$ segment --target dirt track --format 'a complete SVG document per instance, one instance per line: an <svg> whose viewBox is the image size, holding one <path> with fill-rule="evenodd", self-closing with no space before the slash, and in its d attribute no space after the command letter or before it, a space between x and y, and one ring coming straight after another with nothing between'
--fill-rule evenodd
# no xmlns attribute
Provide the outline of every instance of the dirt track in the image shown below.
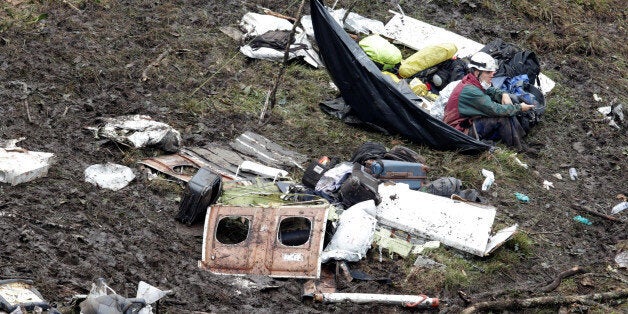
<svg viewBox="0 0 628 314"><path fill-rule="evenodd" d="M16 186L0 185L0 213L12 214L0 216L0 279L30 278L46 300L63 308L73 295L87 293L93 280L102 276L120 295L133 296L140 280L175 292L161 303L167 313L249 311L263 312L396 311L397 307L366 305L323 305L301 301L301 280L281 280L280 288L262 292L241 287L230 277L216 276L199 269L202 226L187 227L175 221L182 186L162 181L150 181L140 174L130 187L117 191L102 190L84 182L83 170L91 164L111 162L133 166L139 158L160 154L151 150L138 151L98 140L84 127L96 125L100 118L131 114L147 114L180 130L186 147L229 141L250 129L312 157L325 154L348 157L357 145L355 136L344 143L325 142L323 136L302 135L305 131L277 117L264 127L257 127L256 115L212 108L229 106L227 91L242 90L241 86L260 84L263 90L276 70L237 54L237 44L217 29L223 25L235 26L245 12L257 10L255 3L286 14L295 14L296 6L287 7L283 1L181 1L173 3L142 1L107 1L83 3L52 1L33 6L18 1L2 3L2 7L15 13L48 14L39 21L0 27L0 139L27 138L18 145L29 150L55 153L57 161L46 178ZM626 269L609 272L616 254L626 248L626 225L591 215L593 226L574 224L572 217L583 212L572 209L574 202L606 213L617 201L615 194L628 194L628 126L615 130L595 116L596 108L613 102L626 104L626 68L611 54L625 55L626 47L604 52L603 47L576 49L567 42L551 44L532 36L524 43L534 48L543 61L544 70L558 82L550 115L530 136L531 141L545 143L540 156L528 159L532 174L538 173L537 186L522 187L509 183L496 187L489 200L499 208L499 223L519 222L535 243L531 255L513 262L517 266L488 276L467 288L472 293L491 291L498 287L511 290L544 283L577 264L586 268L589 275L576 277L568 293L602 292L625 286ZM522 17L508 22L478 13L472 20L463 16L478 9L435 1L425 6L421 14L426 21L441 25L450 22L452 16L461 20L452 30L481 42L531 29L547 29L566 42L576 32L567 21L589 25L590 36L601 36L605 44L625 42L625 7L614 20L588 9L581 17L555 8L553 23ZM373 277L391 277L393 285L378 283L345 283L339 287L353 291L405 294L427 293L445 300L443 310L459 311L464 305L453 289L420 290L421 277L408 284L403 260L378 262L379 255L373 254L361 263ZM548 192L539 184L556 172L566 177L568 167L579 168L579 180L554 180L555 188ZM391 6L379 2L357 13L383 20ZM508 200L514 190L525 190L534 201L525 206ZM168 55L154 69L148 66L168 49ZM211 104L199 113L193 102ZM316 111L317 98L306 105ZM419 14L419 8L409 9L406 14ZM594 92L605 101L593 102ZM211 82L192 95L211 76ZM234 54L239 62L227 64ZM593 281L592 285L582 283L585 277ZM515 14L510 7L504 14Z"/></svg>

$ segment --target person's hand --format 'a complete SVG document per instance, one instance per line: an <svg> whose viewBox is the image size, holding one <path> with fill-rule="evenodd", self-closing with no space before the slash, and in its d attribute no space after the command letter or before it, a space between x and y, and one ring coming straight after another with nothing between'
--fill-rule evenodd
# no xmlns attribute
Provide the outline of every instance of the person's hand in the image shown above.
<svg viewBox="0 0 628 314"><path fill-rule="evenodd" d="M521 109L523 112L528 111L534 109L535 106L534 105L530 105L523 103L519 104L521 105Z"/></svg>
<svg viewBox="0 0 628 314"><path fill-rule="evenodd" d="M502 96L501 103L505 105L508 104L512 104L512 101L508 93L503 93Z"/></svg>

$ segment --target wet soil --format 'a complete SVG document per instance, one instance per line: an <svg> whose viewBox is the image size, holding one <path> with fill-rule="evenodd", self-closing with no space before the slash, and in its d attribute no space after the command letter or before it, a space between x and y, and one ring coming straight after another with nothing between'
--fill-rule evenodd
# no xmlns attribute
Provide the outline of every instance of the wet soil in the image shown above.
<svg viewBox="0 0 628 314"><path fill-rule="evenodd" d="M260 84L273 78L277 68L259 67L264 61L250 60L232 64L227 57L246 59L237 53L238 44L217 29L222 26L236 26L243 15L260 7L295 16L298 4L276 1L104 1L49 1L33 4L23 1L5 1L0 17L6 22L27 14L30 18L22 23L3 24L0 33L0 139L27 138L18 145L29 150L55 153L57 160L47 177L15 186L0 184L0 279L21 278L32 280L45 299L62 309L74 295L88 293L91 283L101 276L119 295L134 296L139 280L175 292L162 301L160 311L170 313L249 311L261 312L402 311L397 306L369 305L323 305L301 300L301 280L279 280L280 288L261 291L239 286L233 277L217 276L198 268L202 242L202 226L187 227L175 221L183 185L159 180L148 180L134 163L141 158L162 154L157 150L136 150L97 139L84 127L96 125L103 117L145 113L180 130L186 147L230 141L245 131L254 131L313 158L324 154L348 157L357 146L353 138L346 143L325 142L320 136L302 136L304 131L276 117L260 128L255 115L210 108L229 105L222 92L240 84ZM536 244L531 254L517 261L517 267L491 274L466 288L472 294L503 288L511 290L546 282L576 264L585 267L594 283L582 285L582 276L574 280L574 293L603 292L626 286L626 270L617 270L613 259L620 250L626 250L626 224L590 215L593 226L574 224L572 216L587 213L571 208L576 203L607 214L620 193L628 194L628 126L616 130L595 115L597 107L623 102L626 111L626 65L618 60L626 55L625 9L621 1L607 1L618 8L611 16L583 3L575 12L559 5L534 17L504 5L499 15L489 15L483 4L466 1L430 1L423 6L406 9L406 13L485 43L496 37L512 40L535 50L543 63L543 70L558 82L552 113L528 138L542 144L541 153L528 159L532 175L539 176L535 186L500 185L487 197L499 210L498 222L518 222ZM443 299L442 311L456 312L465 306L455 290L443 287L422 291L420 275L409 286L403 260L378 262L374 253L362 262L373 277L391 277L393 285L377 282L341 284L344 291L407 294L426 293ZM90 165L107 162L126 164L138 171L138 177L130 186L118 191L103 190L83 181L83 170ZM389 2L378 1L356 8L357 13L384 21L396 7ZM526 205L504 200L515 191L526 191L534 201ZM190 109L192 100L211 104L202 114ZM578 181L566 179L569 166L579 169ZM555 182L550 192L540 187L544 178ZM598 94L604 101L595 102L592 94ZM349 1L340 1L339 7L349 7ZM311 99L311 109L322 99ZM562 172L562 181L550 176ZM155 67L149 65L165 55ZM543 38L543 30L554 39Z"/></svg>

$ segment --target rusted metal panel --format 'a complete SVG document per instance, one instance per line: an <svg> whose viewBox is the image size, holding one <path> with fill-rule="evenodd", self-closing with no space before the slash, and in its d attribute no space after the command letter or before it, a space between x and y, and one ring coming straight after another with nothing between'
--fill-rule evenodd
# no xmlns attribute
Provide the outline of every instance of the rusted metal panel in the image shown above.
<svg viewBox="0 0 628 314"><path fill-rule="evenodd" d="M199 263L199 267L217 274L254 274L288 278L318 278L320 274L320 254L322 250L329 204L324 205L277 207L243 207L216 205L209 208L206 218L203 242L202 259ZM292 221L297 220L309 223L309 237L296 245L287 245L280 238L282 222ZM242 226L247 226L245 239L237 243L230 243L221 238L223 230L219 230L222 223L231 220Z"/></svg>
<svg viewBox="0 0 628 314"><path fill-rule="evenodd" d="M191 167L196 169L200 169L203 165L203 164L192 158L187 157L180 154L174 154L170 155L167 155L151 158L144 159L138 162L149 167L165 174L186 182L190 180L193 174L181 173L177 172L175 168L187 167Z"/></svg>

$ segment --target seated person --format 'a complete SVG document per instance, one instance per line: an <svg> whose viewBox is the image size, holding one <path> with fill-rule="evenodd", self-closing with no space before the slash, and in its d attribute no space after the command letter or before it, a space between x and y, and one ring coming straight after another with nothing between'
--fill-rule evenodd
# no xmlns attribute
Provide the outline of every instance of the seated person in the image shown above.
<svg viewBox="0 0 628 314"><path fill-rule="evenodd" d="M470 73L466 75L454 89L445 107L443 121L449 125L466 134L479 139L496 141L500 140L507 145L521 151L525 149L522 139L526 134L515 115L520 112L531 110L534 106L523 103L514 105L508 93L491 85L492 78L498 67L497 62L489 54L482 52L478 52L471 57L469 65Z"/></svg>

